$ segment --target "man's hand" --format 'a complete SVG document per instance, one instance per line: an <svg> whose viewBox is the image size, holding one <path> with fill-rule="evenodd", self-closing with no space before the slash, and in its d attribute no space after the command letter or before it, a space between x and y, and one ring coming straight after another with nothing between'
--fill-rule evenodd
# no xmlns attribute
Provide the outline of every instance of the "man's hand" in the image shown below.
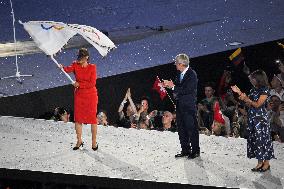
<svg viewBox="0 0 284 189"><path fill-rule="evenodd" d="M171 88L173 88L175 86L172 80L163 80L163 82L162 82L164 87Z"/></svg>

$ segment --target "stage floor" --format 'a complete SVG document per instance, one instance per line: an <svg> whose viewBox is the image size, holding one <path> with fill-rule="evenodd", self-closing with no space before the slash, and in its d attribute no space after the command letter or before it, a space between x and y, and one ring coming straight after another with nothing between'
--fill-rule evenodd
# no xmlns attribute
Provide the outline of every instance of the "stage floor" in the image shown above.
<svg viewBox="0 0 284 189"><path fill-rule="evenodd" d="M256 160L246 158L246 140L242 139L229 138L200 135L201 157L191 160L186 158L176 159L173 156L180 151L178 137L178 133L118 128L98 126L98 136L99 150L95 152L91 148L91 138L90 125L85 125L83 129L83 138L85 145L82 150L75 151L71 150L75 143L76 139L73 123L67 123L33 119L2 116L0 120L0 168L16 169L69 174L93 176L139 180L174 183L213 186L235 187L242 188L283 188L284 184L284 144L274 142L274 148L277 159L271 161L272 170L264 173L253 173L249 170L256 165Z"/></svg>

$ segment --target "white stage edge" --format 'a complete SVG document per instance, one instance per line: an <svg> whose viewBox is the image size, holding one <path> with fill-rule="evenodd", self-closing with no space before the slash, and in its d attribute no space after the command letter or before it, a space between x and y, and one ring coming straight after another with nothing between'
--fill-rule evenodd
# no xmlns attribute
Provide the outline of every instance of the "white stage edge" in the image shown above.
<svg viewBox="0 0 284 189"><path fill-rule="evenodd" d="M216 186L244 188L284 188L284 143L274 142L274 148L277 159L271 161L271 170L264 173L252 173L250 169L255 166L257 161L246 157L246 139L240 139L200 135L201 157L191 160L185 158L175 159L174 156L180 149L178 137L178 133L118 128L110 126L107 127L99 126L97 140L99 144L99 150L95 152L91 148L91 138L90 125L84 125L83 134L85 145L82 150L74 151L71 148L75 145L76 139L75 132L73 123L67 123L50 121L28 118L22 118L3 116L0 119L0 168L27 170L47 172L104 177L161 182L189 184L195 185Z"/></svg>

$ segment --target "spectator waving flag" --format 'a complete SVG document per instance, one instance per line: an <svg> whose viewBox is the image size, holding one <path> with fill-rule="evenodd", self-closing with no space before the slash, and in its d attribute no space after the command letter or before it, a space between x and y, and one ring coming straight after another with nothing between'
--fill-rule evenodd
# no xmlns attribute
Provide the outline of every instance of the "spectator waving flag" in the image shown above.
<svg viewBox="0 0 284 189"><path fill-rule="evenodd" d="M239 48L235 51L229 56L229 58L234 65L237 66L244 61L244 57L242 53L241 48Z"/></svg>
<svg viewBox="0 0 284 189"><path fill-rule="evenodd" d="M153 90L156 90L159 94L162 101L167 95L166 89L162 86L162 82L160 80L158 76L157 76L153 86Z"/></svg>
<svg viewBox="0 0 284 189"><path fill-rule="evenodd" d="M101 32L95 28L89 26L74 24L66 24L61 22L47 21L30 21L25 23L19 22L23 24L24 28L29 34L38 46L45 54L50 55L51 58L57 65L59 68L59 63L54 59L53 55L62 49L74 35L78 34L80 35L97 49L98 51L103 57L107 55L109 51L116 47L112 41L105 35ZM61 68L62 72L66 75L71 82L74 83L73 79Z"/></svg>

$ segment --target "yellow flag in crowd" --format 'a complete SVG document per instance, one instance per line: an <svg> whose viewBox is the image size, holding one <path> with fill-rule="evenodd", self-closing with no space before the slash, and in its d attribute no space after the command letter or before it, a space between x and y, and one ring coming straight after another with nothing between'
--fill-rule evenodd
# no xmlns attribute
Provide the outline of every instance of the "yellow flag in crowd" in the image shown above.
<svg viewBox="0 0 284 189"><path fill-rule="evenodd" d="M237 50L232 53L229 57L229 58L233 64L237 66L238 65L242 62L243 62L244 58L243 54L242 53L241 48L238 48Z"/></svg>

